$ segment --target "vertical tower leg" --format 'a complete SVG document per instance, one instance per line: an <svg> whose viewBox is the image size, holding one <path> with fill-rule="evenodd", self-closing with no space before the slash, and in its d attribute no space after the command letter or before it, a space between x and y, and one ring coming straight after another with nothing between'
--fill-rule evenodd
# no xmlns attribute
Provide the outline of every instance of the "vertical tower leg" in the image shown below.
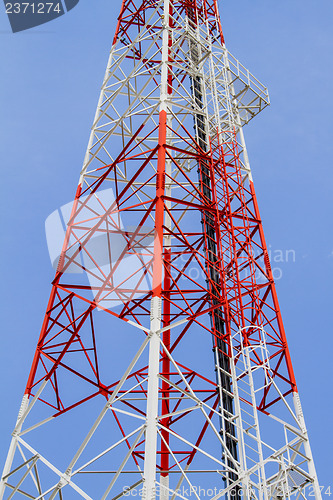
<svg viewBox="0 0 333 500"><path fill-rule="evenodd" d="M169 3L167 0L164 5L165 21L163 34L161 84L161 99L159 121L159 134L157 168L156 189L155 231L154 242L153 283L153 296L151 302L151 330L152 336L150 340L148 379L147 410L147 418L144 471L144 494L146 500L153 500L156 496L156 474L157 452L157 428L159 385L159 378L160 336L158 332L161 326L162 287L163 277L163 240L164 206L163 198L165 186L165 175L166 157L165 152L167 117L166 105L168 76L167 66L169 47L168 19L169 15Z"/></svg>
<svg viewBox="0 0 333 500"><path fill-rule="evenodd" d="M158 407L159 385L159 377L160 334L156 332L160 329L161 319L161 297L155 295L151 302L151 336L149 346L149 358L148 381L146 430L145 435L145 452L144 475L144 498L147 500L153 500L156 495L156 469L157 447L157 427Z"/></svg>

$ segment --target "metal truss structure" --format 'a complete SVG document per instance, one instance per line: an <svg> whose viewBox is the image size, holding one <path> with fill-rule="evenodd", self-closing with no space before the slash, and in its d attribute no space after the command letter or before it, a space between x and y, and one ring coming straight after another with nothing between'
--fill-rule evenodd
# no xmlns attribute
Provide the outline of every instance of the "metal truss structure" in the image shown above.
<svg viewBox="0 0 333 500"><path fill-rule="evenodd" d="M242 129L253 117L269 104L267 89L225 49L216 0L123 0L91 135L52 289L26 388L1 481L0 498L63 499L116 499L126 496L143 496L146 500L186 498L287 499L321 498L273 279Z"/></svg>

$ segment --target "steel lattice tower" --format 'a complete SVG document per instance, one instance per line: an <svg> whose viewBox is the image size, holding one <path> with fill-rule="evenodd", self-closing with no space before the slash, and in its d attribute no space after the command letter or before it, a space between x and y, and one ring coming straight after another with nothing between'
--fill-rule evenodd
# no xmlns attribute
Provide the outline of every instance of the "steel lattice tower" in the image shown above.
<svg viewBox="0 0 333 500"><path fill-rule="evenodd" d="M145 499L207 498L264 499L307 498L310 492L321 497L283 325L252 178L242 127L269 104L267 89L226 50L216 0L123 0L115 35L75 199L67 218L67 229L37 347L1 481L0 498L67 499L101 499L143 495Z"/></svg>

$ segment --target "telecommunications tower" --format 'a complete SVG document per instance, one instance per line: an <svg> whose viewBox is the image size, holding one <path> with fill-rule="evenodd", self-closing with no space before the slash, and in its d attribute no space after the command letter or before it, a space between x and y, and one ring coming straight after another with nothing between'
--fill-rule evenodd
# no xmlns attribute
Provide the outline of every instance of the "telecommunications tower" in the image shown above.
<svg viewBox="0 0 333 500"><path fill-rule="evenodd" d="M253 183L242 127L270 103L266 88L228 52L224 42L216 0L123 0L100 97L74 202L61 210L67 228L33 362L12 439L0 486L0 498L116 500L125 496L142 496L145 500L189 498L269 500L320 498L320 492L282 320Z"/></svg>

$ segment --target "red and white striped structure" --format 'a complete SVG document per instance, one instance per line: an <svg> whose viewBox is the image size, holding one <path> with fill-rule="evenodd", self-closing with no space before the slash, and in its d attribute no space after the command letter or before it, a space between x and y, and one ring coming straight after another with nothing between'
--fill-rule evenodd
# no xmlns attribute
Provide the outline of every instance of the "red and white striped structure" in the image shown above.
<svg viewBox="0 0 333 500"><path fill-rule="evenodd" d="M67 499L116 499L126 496L143 496L146 500L173 498L250 499L321 498L282 320L253 183L242 127L269 104L267 89L226 50L216 0L123 0L91 135L37 347L1 481L0 498Z"/></svg>

